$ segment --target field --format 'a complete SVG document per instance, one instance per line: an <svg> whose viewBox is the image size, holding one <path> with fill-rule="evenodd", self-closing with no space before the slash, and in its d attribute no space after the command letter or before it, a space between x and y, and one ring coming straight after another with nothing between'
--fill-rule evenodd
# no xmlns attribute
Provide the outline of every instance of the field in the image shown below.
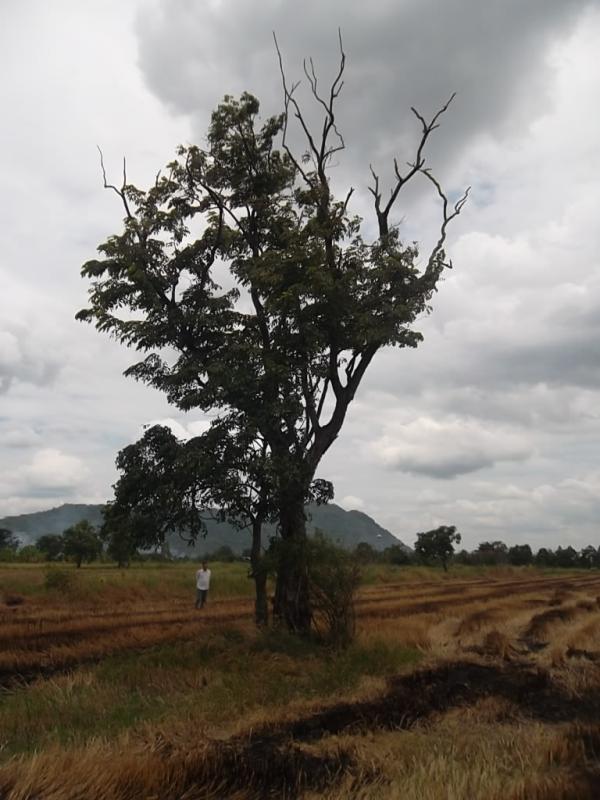
<svg viewBox="0 0 600 800"><path fill-rule="evenodd" d="M208 606L201 611L193 609L193 565L143 565L122 571L114 567L50 570L36 564L0 567L0 799L5 800L130 800L200 800L206 798L341 798L424 800L583 800L600 796L600 572L544 572L532 569L455 569L448 574L423 568L368 567L357 606L358 634L356 643L341 653L273 631L258 633L252 623L252 586L242 565L213 565L214 586Z"/></svg>

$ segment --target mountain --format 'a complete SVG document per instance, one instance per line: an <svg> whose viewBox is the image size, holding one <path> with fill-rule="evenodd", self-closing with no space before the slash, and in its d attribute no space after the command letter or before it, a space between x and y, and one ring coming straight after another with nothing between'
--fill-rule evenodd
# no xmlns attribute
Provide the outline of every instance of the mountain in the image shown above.
<svg viewBox="0 0 600 800"><path fill-rule="evenodd" d="M408 550L402 542L364 513L357 511L346 511L334 503L320 506L312 505L307 507L307 527L310 535L317 529L345 548L352 549L360 542L366 542L379 551L393 545L400 545ZM66 504L50 510L0 519L0 527L7 528L20 538L23 543L32 543L43 534L60 533L83 518L96 526L102 523L102 505L84 505ZM169 547L174 556L199 555L215 551L218 547L229 546L237 554L250 547L250 534L246 531L239 531L229 524L207 521L207 536L201 539L191 548L176 535L170 536ZM275 532L275 526L267 525L264 532L265 543Z"/></svg>
<svg viewBox="0 0 600 800"><path fill-rule="evenodd" d="M60 534L67 528L83 519L87 520L94 525L100 525L102 521L102 505L66 504L44 511L7 517L0 519L0 527L7 528L20 538L23 543L32 543L43 534Z"/></svg>

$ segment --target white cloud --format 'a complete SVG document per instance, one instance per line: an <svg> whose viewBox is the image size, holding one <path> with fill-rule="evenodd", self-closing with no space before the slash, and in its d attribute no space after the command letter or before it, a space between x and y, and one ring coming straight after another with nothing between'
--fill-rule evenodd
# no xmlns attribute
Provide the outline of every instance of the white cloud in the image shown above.
<svg viewBox="0 0 600 800"><path fill-rule="evenodd" d="M19 477L30 489L34 494L47 491L59 491L63 493L68 493L83 485L87 476L87 468L79 458L56 449L48 448L35 453L31 462L19 471Z"/></svg>
<svg viewBox="0 0 600 800"><path fill-rule="evenodd" d="M488 468L501 461L522 461L531 456L533 451L532 444L521 435L505 430L490 430L476 421L456 418L441 421L425 417L420 417L411 423L389 426L388 431L371 445L371 451L376 459L391 469L424 475L436 478L446 479Z"/></svg>
<svg viewBox="0 0 600 800"><path fill-rule="evenodd" d="M204 419L191 421L183 420L179 420L169 417L170 418L156 419L144 424L142 429L146 429L155 425L161 425L169 428L177 439L185 441L195 436L199 436L208 430L210 426L210 420Z"/></svg>
<svg viewBox="0 0 600 800"><path fill-rule="evenodd" d="M359 497L352 495L346 495L338 501L336 497L336 502L346 510L360 510L364 509L364 501Z"/></svg>

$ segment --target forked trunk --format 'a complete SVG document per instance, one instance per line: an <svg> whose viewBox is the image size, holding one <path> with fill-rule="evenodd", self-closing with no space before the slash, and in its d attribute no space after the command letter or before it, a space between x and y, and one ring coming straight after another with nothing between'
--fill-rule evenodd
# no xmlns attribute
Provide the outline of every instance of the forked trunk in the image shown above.
<svg viewBox="0 0 600 800"><path fill-rule="evenodd" d="M306 560L306 523L303 500L304 492L283 498L281 505L280 517L281 539L281 546L277 574L277 578L273 613L275 618L293 632L307 635L310 631L312 616L309 593L308 570Z"/></svg>

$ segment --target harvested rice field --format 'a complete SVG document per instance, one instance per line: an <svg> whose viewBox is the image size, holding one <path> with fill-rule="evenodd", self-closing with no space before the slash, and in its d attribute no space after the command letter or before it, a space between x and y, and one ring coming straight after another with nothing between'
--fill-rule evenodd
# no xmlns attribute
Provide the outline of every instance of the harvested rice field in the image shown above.
<svg viewBox="0 0 600 800"><path fill-rule="evenodd" d="M357 605L358 635L353 646L340 653L275 631L257 632L252 621L252 586L242 565L213 565L214 589L204 610L193 609L193 565L66 568L50 571L36 564L0 567L0 799L9 800L88 800L256 798L451 800L583 800L600 797L600 572L542 572L531 568L463 569L444 574L427 568L368 568Z"/></svg>

